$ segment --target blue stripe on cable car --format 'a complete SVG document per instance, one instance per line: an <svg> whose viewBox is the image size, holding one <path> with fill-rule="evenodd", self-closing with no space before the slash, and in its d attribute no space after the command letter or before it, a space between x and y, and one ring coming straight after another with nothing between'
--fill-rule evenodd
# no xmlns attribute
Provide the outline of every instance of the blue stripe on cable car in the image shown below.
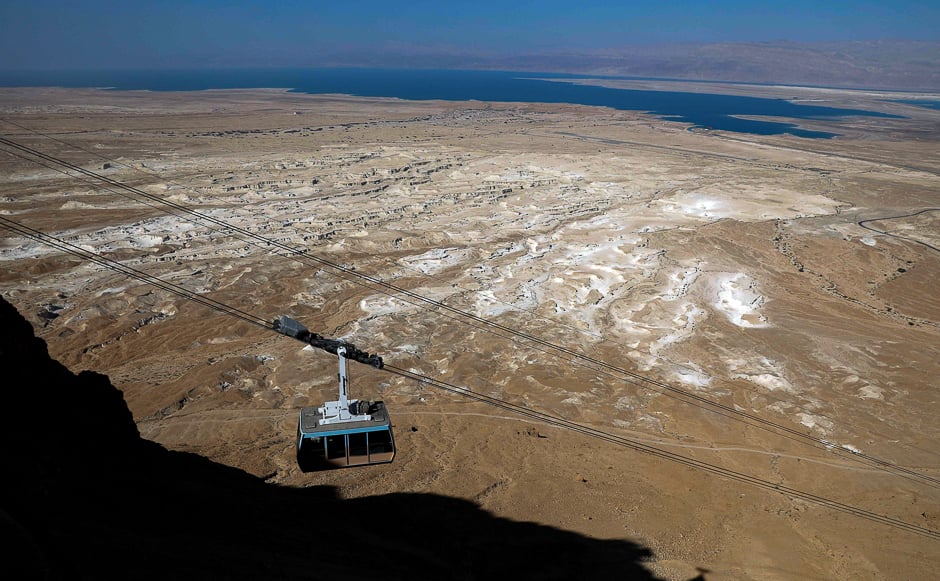
<svg viewBox="0 0 940 581"><path fill-rule="evenodd" d="M335 435L340 435L371 432L382 431L390 431L388 426L379 426L375 427L351 428L325 432L308 432L306 433L302 432L301 437L306 438L323 437Z"/></svg>

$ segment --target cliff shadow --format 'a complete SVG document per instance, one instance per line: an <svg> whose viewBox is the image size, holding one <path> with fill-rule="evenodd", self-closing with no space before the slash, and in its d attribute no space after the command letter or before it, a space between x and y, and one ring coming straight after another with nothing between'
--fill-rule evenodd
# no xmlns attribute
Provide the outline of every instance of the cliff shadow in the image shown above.
<svg viewBox="0 0 940 581"><path fill-rule="evenodd" d="M2 477L5 485L0 525L12 557L4 562L5 578L268 579L605 579L653 579L642 564L653 556L649 549L626 540L600 540L551 527L496 517L469 501L431 494L399 493L343 500L332 487L292 488L267 484L250 474L189 453L171 452L152 442L141 440L120 392L103 375L87 372L75 375L48 357L45 344L33 336L31 326L0 298L0 362L4 375L4 421L0 423L0 439L3 443Z"/></svg>

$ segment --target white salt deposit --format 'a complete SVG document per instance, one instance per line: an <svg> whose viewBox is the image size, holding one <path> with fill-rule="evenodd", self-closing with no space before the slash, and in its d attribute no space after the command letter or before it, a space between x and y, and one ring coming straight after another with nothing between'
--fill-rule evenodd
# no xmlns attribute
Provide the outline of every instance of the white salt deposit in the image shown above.
<svg viewBox="0 0 940 581"><path fill-rule="evenodd" d="M667 199L661 201L661 209L668 214L678 214L698 219L704 218L709 219L728 217L736 213L728 209L728 205L724 200L711 196L698 193L680 192Z"/></svg>
<svg viewBox="0 0 940 581"><path fill-rule="evenodd" d="M770 391L780 391L788 393L796 393L796 389L785 377L785 371L782 365L765 357L760 357L752 360L735 359L727 361L732 378L745 380L760 386Z"/></svg>
<svg viewBox="0 0 940 581"><path fill-rule="evenodd" d="M687 294L690 287L699 276L702 269L695 267L674 271L669 276L668 285L661 296L661 299L665 301L673 301L683 297Z"/></svg>
<svg viewBox="0 0 940 581"><path fill-rule="evenodd" d="M451 247L449 248L437 248L421 254L407 257L400 258L398 262L406 264L410 267L418 270L427 275L438 273L451 265L464 261L468 257L469 251Z"/></svg>
<svg viewBox="0 0 940 581"><path fill-rule="evenodd" d="M107 294L115 294L120 293L126 290L127 286L121 286L119 287L112 287L106 288L96 293L95 297L101 297Z"/></svg>
<svg viewBox="0 0 940 581"><path fill-rule="evenodd" d="M361 300L358 307L369 316L374 316L385 315L398 312L411 306L392 297L375 295L377 296L371 296Z"/></svg>
<svg viewBox="0 0 940 581"><path fill-rule="evenodd" d="M678 367L673 373L674 377L682 383L696 387L706 387L710 385L711 379L701 368L689 360L682 367Z"/></svg>
<svg viewBox="0 0 940 581"><path fill-rule="evenodd" d="M614 405L615 409L623 411L632 411L640 406L638 399L630 395L618 398Z"/></svg>
<svg viewBox="0 0 940 581"><path fill-rule="evenodd" d="M671 327L673 330L650 344L649 350L652 355L657 356L663 349L688 337L693 333L696 322L705 316L705 312L701 309L692 303L688 302L682 305L680 310L672 320L674 325Z"/></svg>
<svg viewBox="0 0 940 581"><path fill-rule="evenodd" d="M500 315L508 311L514 310L512 306L504 302L500 301L492 290L483 290L476 293L475 310L478 316L490 317Z"/></svg>
<svg viewBox="0 0 940 581"><path fill-rule="evenodd" d="M884 400L884 390L874 385L867 384L858 389L858 397L862 399L870 399L882 401Z"/></svg>
<svg viewBox="0 0 940 581"><path fill-rule="evenodd" d="M140 235L129 239L131 240L130 245L137 248L151 248L157 246L165 240L162 236L150 235Z"/></svg>
<svg viewBox="0 0 940 581"><path fill-rule="evenodd" d="M815 415L804 412L796 414L800 423L808 428L824 432L831 430L834 425L832 421L822 416Z"/></svg>
<svg viewBox="0 0 940 581"><path fill-rule="evenodd" d="M637 420L637 425L660 433L664 431L662 423L660 419L650 415L640 415Z"/></svg>
<svg viewBox="0 0 940 581"><path fill-rule="evenodd" d="M761 328L770 326L765 317L757 311L763 304L764 296L754 292L757 283L742 273L729 274L718 279L717 301L713 302L714 307L721 311L731 322L738 326L748 328Z"/></svg>
<svg viewBox="0 0 940 581"><path fill-rule="evenodd" d="M784 378L767 373L752 375L735 375L734 378L741 378L766 388L771 391L783 391L792 393L794 391L791 384Z"/></svg>

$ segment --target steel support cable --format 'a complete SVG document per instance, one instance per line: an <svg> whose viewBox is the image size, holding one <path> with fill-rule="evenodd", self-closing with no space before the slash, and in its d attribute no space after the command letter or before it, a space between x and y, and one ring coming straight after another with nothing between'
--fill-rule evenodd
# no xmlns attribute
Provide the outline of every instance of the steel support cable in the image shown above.
<svg viewBox="0 0 940 581"><path fill-rule="evenodd" d="M124 167L151 177L162 178L160 174L135 167L110 158L97 152L66 141L49 134L7 119L0 119L0 121L44 138L86 153L105 161ZM924 245L935 250L940 250L920 241L896 235L869 227L865 223L886 219L914 216L927 212L940 210L940 208L930 208L909 214L886 218L878 218L859 221L857 225L875 232ZM598 333L593 333L566 323L539 317L544 321L593 337L603 342L611 342ZM501 304L518 312L524 312L534 317L538 316L533 311L496 299ZM406 265L400 265L405 268L439 281L439 277L421 271ZM691 368L668 360L659 356L651 355L655 358L680 368L690 370ZM168 183L187 189L193 192L198 193L194 188L170 180ZM784 403L789 401L764 394L771 400ZM708 376L726 385L730 385L729 381L712 376ZM457 287L466 292L478 292L461 287ZM209 228L210 232L216 230ZM386 263L393 264L390 260Z"/></svg>
<svg viewBox="0 0 940 581"><path fill-rule="evenodd" d="M550 425L565 429L656 457L743 483L774 491L868 520L940 541L940 532L935 531L831 499L789 487L720 466L684 456L627 438L529 408L403 369L387 363L383 368L392 374L453 393ZM17 233L77 256L94 262L125 275L178 295L209 308L266 329L273 330L265 319L217 301L203 297L178 285L160 279L83 249L55 237L0 216L0 226Z"/></svg>
<svg viewBox="0 0 940 581"><path fill-rule="evenodd" d="M101 185L89 178L74 175L67 169L62 169L54 165L50 162L38 160L14 151L6 151L8 154L30 162L67 176L96 189L100 189L135 202L152 209L168 215L180 218L185 217L162 207L166 204L151 202L146 201L132 195L120 192L108 187L102 187ZM210 232L226 235L232 235L224 229L203 225Z"/></svg>
<svg viewBox="0 0 940 581"><path fill-rule="evenodd" d="M59 238L45 234L40 231L0 216L0 226L8 230L92 262L104 267L140 281L157 287L214 310L231 316L246 322L269 330L271 326L268 321L237 308L206 297L177 284L166 281L162 279L69 243Z"/></svg>
<svg viewBox="0 0 940 581"><path fill-rule="evenodd" d="M182 217L170 210L163 209L158 206L167 204L155 204L140 200L134 195L123 193L108 187L103 187L89 179L74 175L63 169L53 166L50 162L38 161L20 153L7 151L7 153L55 171L89 185L142 204L173 216ZM512 342L512 337L500 334L490 329L442 312L434 311L441 316L489 333ZM334 276L361 286L377 293L388 294L386 291L358 281L356 277L346 276L344 274L330 273ZM273 255L293 259L307 265L311 265L303 256L298 256L296 252L284 253L274 250ZM390 295L391 296L418 308L428 308L420 303L402 297L397 294ZM220 229L202 224L206 229L213 232L232 235L230 228ZM269 244L262 244L257 241L249 239L247 243L260 248L270 246ZM551 355L553 354L548 350L532 347L538 351ZM614 377L608 373L587 366L587 368Z"/></svg>
<svg viewBox="0 0 940 581"><path fill-rule="evenodd" d="M647 377L540 338L456 308L378 278L309 253L306 249L294 247L268 238L139 189L28 147L0 137L2 143L137 195L224 228L227 233L238 233L266 246L278 248L286 252L284 256L309 265L308 259L321 266L335 270L346 276L332 274L359 285L355 279L365 280L376 286L362 285L371 290L399 298L401 294L418 302L404 301L417 306L422 303L447 311L457 316L449 318L465 323L465 318L478 323L475 327L482 330L495 329L543 347L540 351L557 356L561 353L568 356L568 361L589 369L627 376L612 375L617 379L658 391L683 402L789 439L807 442L811 445L871 466L879 466L903 477L925 482L932 486L940 486L940 480L917 471L859 452L850 451L828 441L736 408ZM597 368L584 365L572 359L589 362Z"/></svg>
<svg viewBox="0 0 940 581"><path fill-rule="evenodd" d="M47 139L75 149L93 156L104 161L136 172L152 178L165 179L162 175L154 171L149 171L115 160L95 151L77 145L7 119L0 119L3 122ZM594 338L600 341L609 342L602 334L589 331L564 322L539 317L542 320L553 324ZM428 273L407 264L403 264L387 259L383 259L386 264L400 267L436 281L451 283L434 274ZM490 297L501 305L516 311L524 313L534 317L538 317L533 308L529 310L501 300L495 297ZM188 190L193 193L200 194L195 188L171 179L165 181L169 184ZM455 287L466 292L480 292L455 285ZM39 164L56 171L62 171L43 164ZM663 358L654 355L657 359L664 360ZM81 180L85 183L92 183L87 181ZM683 366L674 363L672 365ZM119 194L105 188L113 193ZM80 179L76 176L70 176ZM150 207L156 207L146 204Z"/></svg>
<svg viewBox="0 0 940 581"><path fill-rule="evenodd" d="M281 256L290 257L309 265L304 259L308 259L319 265L334 269L348 276L340 277L353 283L357 279L364 279L372 283L387 287L393 286L376 278L356 272L354 268L349 268L308 253L306 249L295 247L279 242L174 202L168 200L86 169L0 137L0 143L29 153L49 162L104 182L112 186L168 207L201 221L208 222L222 228L224 233L231 235L236 233L248 238L260 247L274 247L287 252ZM128 197L110 188L104 188L108 191L124 197ZM377 292L385 293L379 289L367 287ZM62 170L55 170L73 177ZM179 215L166 211L172 215ZM425 303L430 299L424 299Z"/></svg>
<svg viewBox="0 0 940 581"><path fill-rule="evenodd" d="M359 272L308 253L305 249L300 249L278 242L183 206L48 155L0 137L0 143L4 143L42 158L156 202L176 209L186 214L215 224L225 229L227 233L237 232L269 247L273 246L286 251L283 256L308 264L305 259L309 259L320 265L339 271L346 276L334 275L356 284L356 278L366 280L376 285L393 291L392 293L367 285L362 285L371 290L392 296L403 295L410 297L421 303L428 304L480 323L474 327L490 332L486 327L494 328L543 346L550 351L538 349L543 352L556 355L556 351L577 359L591 363L612 372L621 374L674 394L664 393L683 402L742 422L789 439L809 441L815 447L823 446L828 451L874 466L881 466L887 471L896 471L902 476L906 474L915 479L929 481L935 486L940 485L940 480L871 456L842 449L830 442L738 409L686 391L618 367L536 337L447 305L377 278ZM568 359L568 361L595 371L599 370ZM638 385L632 380L614 375L617 379ZM760 425L750 424L739 417L747 418ZM707 406L703 407L685 398L689 398ZM775 430L780 430L793 435L780 434ZM448 317L464 323L464 319ZM404 301L419 307L417 303Z"/></svg>
<svg viewBox="0 0 940 581"><path fill-rule="evenodd" d="M884 222L892 220L917 216L929 212L935 212L940 211L940 208L927 208L911 213L902 215L873 218L857 221L859 226L873 232L894 238L918 244L936 252L940 252L940 248L932 245L926 242L898 234L894 234L886 230L880 230L870 226L868 224L874 222Z"/></svg>
<svg viewBox="0 0 940 581"><path fill-rule="evenodd" d="M940 541L940 532L818 495L793 488L731 469L671 452L657 447L532 409L497 398L472 391L466 388L406 370L387 363L383 369L395 375L490 405L547 424L611 443L669 461L743 483L773 491L858 517L900 529Z"/></svg>
<svg viewBox="0 0 940 581"><path fill-rule="evenodd" d="M7 153L63 174L93 187L99 188L129 200L135 201L154 209L175 217L185 217L170 210L158 207L166 203L150 203L146 200L141 200L133 194L127 194L105 186L101 186L92 180L71 174L68 169L62 169L53 165L49 162L36 160L20 153L7 151ZM311 262L307 260L305 256L298 256L296 251L284 252L270 249L267 243L263 244L256 240L249 239L244 242L259 248L265 248L275 256L288 258L309 266ZM342 273L329 273L337 278L344 280L381 294L390 294L386 291L362 282L356 277L346 275ZM437 312L440 316L465 324L507 340L512 341L511 337L501 335L491 330L445 313ZM237 233L233 233L229 227L221 228L215 228L210 225L202 224L208 231L237 237ZM427 309L427 307L417 302L392 294L391 296L415 307ZM549 355L551 352L542 349L536 349ZM197 221L201 217L195 217Z"/></svg>
<svg viewBox="0 0 940 581"><path fill-rule="evenodd" d="M184 215L191 215L194 211L174 208L179 214L161 207L166 206L173 207L173 203L134 187L91 171L31 148L16 144L0 136L0 143L10 146L14 146L21 151L41 159L38 160L14 151L6 151L11 155L65 175L97 189L102 189L116 195L141 204L158 211L180 218ZM231 226L225 225L218 228L203 224L208 231L221 234L232 235ZM98 181L104 181L117 188L131 192L131 194L121 192L111 188L101 186ZM86 177L74 175L68 171L78 172ZM202 220L210 217L202 215ZM65 169L56 166L63 166Z"/></svg>

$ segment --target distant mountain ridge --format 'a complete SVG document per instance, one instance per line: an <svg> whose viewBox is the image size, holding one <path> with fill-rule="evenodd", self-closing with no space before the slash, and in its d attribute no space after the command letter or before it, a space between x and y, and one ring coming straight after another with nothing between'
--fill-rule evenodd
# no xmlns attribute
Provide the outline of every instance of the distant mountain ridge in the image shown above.
<svg viewBox="0 0 940 581"><path fill-rule="evenodd" d="M315 64L322 66L429 67L514 70L540 72L558 72L718 81L822 86L827 87L940 91L940 42L883 40L872 41L817 43L776 42L667 44L580 51L564 51L508 55L476 54L397 46L388 50L325 55Z"/></svg>

